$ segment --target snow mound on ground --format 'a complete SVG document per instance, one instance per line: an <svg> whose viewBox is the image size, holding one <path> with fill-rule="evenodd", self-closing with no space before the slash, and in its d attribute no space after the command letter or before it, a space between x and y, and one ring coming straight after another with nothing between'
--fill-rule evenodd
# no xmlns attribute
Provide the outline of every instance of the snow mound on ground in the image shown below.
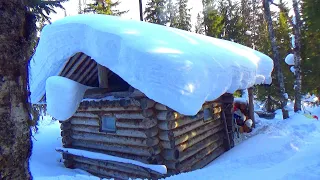
<svg viewBox="0 0 320 180"><path fill-rule="evenodd" d="M31 61L30 86L32 103L37 103L45 93L45 83L48 78L59 74L71 56L78 52L82 52L90 56L98 63L110 69L135 88L140 90L150 98L186 115L193 115L197 113L204 102L214 100L226 92L232 93L236 90L248 88L255 84L270 83L273 66L273 61L267 56L250 48L232 42L158 25L137 21L123 19L111 16L92 14L67 17L44 27L41 33L39 44Z"/></svg>
<svg viewBox="0 0 320 180"><path fill-rule="evenodd" d="M289 65L294 65L294 54L288 54L285 59L285 62Z"/></svg>

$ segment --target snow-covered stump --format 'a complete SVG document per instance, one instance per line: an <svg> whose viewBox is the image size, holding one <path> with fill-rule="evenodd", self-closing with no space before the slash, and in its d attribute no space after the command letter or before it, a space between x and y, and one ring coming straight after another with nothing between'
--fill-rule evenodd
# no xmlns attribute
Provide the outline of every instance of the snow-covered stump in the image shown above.
<svg viewBox="0 0 320 180"><path fill-rule="evenodd" d="M185 116L161 104L157 103L155 106L156 112L156 116L158 120L159 134L160 143L162 147L161 155L164 160L164 165L167 166L169 174L173 174L195 170L204 167L227 150L228 148L227 141L225 141L226 137L225 124L222 117L222 105L219 99L211 102L207 102L203 105L201 110L194 116ZM230 105L232 106L232 100Z"/></svg>

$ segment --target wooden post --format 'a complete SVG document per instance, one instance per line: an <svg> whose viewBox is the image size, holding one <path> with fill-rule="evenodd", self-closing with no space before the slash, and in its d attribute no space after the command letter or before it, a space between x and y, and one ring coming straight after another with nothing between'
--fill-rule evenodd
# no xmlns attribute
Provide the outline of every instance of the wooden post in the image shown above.
<svg viewBox="0 0 320 180"><path fill-rule="evenodd" d="M253 87L252 87L248 89L249 103L249 114L250 118L253 122L252 128L253 127L254 129L255 125L255 121L254 112L253 95Z"/></svg>
<svg viewBox="0 0 320 180"><path fill-rule="evenodd" d="M102 88L108 88L108 74L110 70L103 66L99 64L97 64L98 72L99 87Z"/></svg>

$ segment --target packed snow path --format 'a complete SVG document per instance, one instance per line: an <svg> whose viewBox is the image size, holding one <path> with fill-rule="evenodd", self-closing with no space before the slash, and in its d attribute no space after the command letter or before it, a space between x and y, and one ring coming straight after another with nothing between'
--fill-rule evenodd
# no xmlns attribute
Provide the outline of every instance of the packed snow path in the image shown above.
<svg viewBox="0 0 320 180"><path fill-rule="evenodd" d="M271 179L310 180L320 180L320 122L314 119L310 119L301 114L295 114L291 113L291 118L287 120L281 120L281 112L277 111L276 119L272 120L266 120L260 119L256 129L252 133L252 137L243 142L231 150L221 156L204 168L199 170L170 177L166 179L172 180L201 179L205 180L216 179L222 180L257 179ZM85 180L90 179L99 179L80 170L73 170L65 168L61 162L60 154L55 151L55 148L61 146L60 130L58 122L48 123L43 122L39 128L39 133L35 134L33 153L31 159L31 170L35 180L41 179L60 180L81 179ZM320 118L320 106L310 110Z"/></svg>

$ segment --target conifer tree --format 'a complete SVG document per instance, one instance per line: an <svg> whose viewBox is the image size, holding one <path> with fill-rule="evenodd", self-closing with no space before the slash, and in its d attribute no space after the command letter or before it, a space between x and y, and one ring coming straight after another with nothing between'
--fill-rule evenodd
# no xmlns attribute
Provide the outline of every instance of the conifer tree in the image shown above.
<svg viewBox="0 0 320 180"><path fill-rule="evenodd" d="M84 10L85 13L91 12L95 13L100 14L110 15L119 16L123 14L128 12L128 10L126 11L120 11L116 9L113 8L115 8L121 3L120 1L104 0L95 0L95 2L90 4L87 4L87 6Z"/></svg>
<svg viewBox="0 0 320 180"><path fill-rule="evenodd" d="M202 34L204 34L204 32L203 19L200 14L199 12L197 15L197 21L195 25L195 33Z"/></svg>
<svg viewBox="0 0 320 180"><path fill-rule="evenodd" d="M178 10L177 6L174 4L172 0L168 0L167 6L167 10L165 11L167 11L169 26L171 27L175 27L179 26L177 25L178 17L177 19L178 15L177 17Z"/></svg>
<svg viewBox="0 0 320 180"><path fill-rule="evenodd" d="M166 25L169 21L169 17L166 6L167 4L167 0L149 0L146 6L144 14L145 14L145 21L148 22L162 25Z"/></svg>
<svg viewBox="0 0 320 180"><path fill-rule="evenodd" d="M218 10L215 3L214 4L214 0L202 0L203 8L204 25L205 33L208 36L220 38L223 34L224 23L224 19L220 12Z"/></svg>
<svg viewBox="0 0 320 180"><path fill-rule="evenodd" d="M176 26L173 26L179 29L186 30L186 31L190 31L191 29L191 18L190 9L187 8L187 6L188 0L178 0L176 7L178 7L178 11L177 22Z"/></svg>
<svg viewBox="0 0 320 180"><path fill-rule="evenodd" d="M302 35L301 40L301 54L303 61L301 62L303 75L302 88L302 93L313 93L317 95L320 100L320 73L319 69L320 65L320 10L320 0L303 0L302 7L302 11L303 23L301 35Z"/></svg>

